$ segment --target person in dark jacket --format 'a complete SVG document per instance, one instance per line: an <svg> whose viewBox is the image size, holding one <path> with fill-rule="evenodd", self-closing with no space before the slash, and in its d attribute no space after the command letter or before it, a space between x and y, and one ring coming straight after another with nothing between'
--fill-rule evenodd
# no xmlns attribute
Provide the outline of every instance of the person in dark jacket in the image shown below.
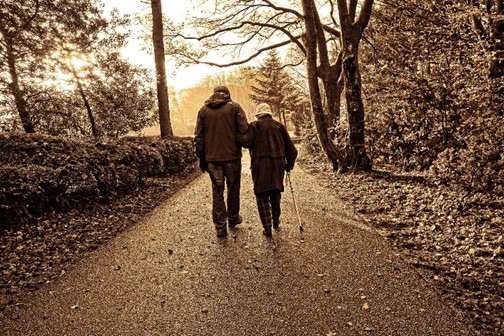
<svg viewBox="0 0 504 336"><path fill-rule="evenodd" d="M195 131L195 149L200 161L200 167L204 172L208 172L212 183L212 215L218 238L227 236L227 224L232 228L241 223L242 219L240 215L240 202L241 166L242 148L238 141L237 136L247 132L248 122L245 113L239 104L233 102L228 88L224 86L217 86L213 94L199 111ZM224 197L224 191L227 185L227 209Z"/></svg>
<svg viewBox="0 0 504 336"><path fill-rule="evenodd" d="M285 126L281 123L273 119L270 107L267 103L261 103L256 108L255 114L257 121L252 122L249 126L247 134L239 138L245 147L249 148L251 159L251 167L254 189L259 213L264 230L264 234L268 237L272 237L272 227L277 230L279 229L281 210L281 194L284 190L283 180L285 171L289 172L293 169L297 155L297 150L294 145Z"/></svg>

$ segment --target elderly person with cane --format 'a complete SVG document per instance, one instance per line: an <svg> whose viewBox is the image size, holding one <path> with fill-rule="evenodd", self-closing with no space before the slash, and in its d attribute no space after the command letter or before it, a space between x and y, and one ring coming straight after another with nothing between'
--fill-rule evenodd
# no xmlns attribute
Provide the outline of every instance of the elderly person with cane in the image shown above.
<svg viewBox="0 0 504 336"><path fill-rule="evenodd" d="M256 108L255 115L257 120L249 124L247 135L239 136L243 146L250 149L252 178L258 209L264 231L263 232L266 237L272 237L272 228L279 230L281 210L281 194L284 190L283 182L285 171L289 172L293 169L297 155L297 150L294 145L286 128L283 124L273 119L270 106L265 103L261 103Z"/></svg>

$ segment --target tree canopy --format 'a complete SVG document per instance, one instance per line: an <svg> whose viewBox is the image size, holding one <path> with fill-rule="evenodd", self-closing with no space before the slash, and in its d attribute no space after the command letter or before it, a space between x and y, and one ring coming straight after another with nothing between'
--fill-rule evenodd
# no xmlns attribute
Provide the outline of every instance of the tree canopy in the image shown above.
<svg viewBox="0 0 504 336"><path fill-rule="evenodd" d="M19 1L5 0L0 7L0 91L3 104L0 111L3 120L13 121L7 129L14 130L19 124L28 134L38 130L50 134L85 135L125 134L130 130L149 124L152 104L148 101L152 99L151 89L145 81L145 71L128 63L119 52L125 43L126 33L121 33L119 28L129 24L128 20L113 13L111 19L105 19L101 2L96 0L59 1L37 0ZM112 111L110 107L123 106L122 110ZM110 118L119 118L122 122L109 122Z"/></svg>

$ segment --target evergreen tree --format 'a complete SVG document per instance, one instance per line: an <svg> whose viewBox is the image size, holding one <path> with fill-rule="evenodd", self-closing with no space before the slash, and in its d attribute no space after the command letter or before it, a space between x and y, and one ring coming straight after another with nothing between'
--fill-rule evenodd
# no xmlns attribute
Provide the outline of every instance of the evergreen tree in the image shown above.
<svg viewBox="0 0 504 336"><path fill-rule="evenodd" d="M286 125L286 115L295 108L296 94L290 78L283 68L283 65L276 51L273 48L268 54L263 66L259 68L255 76L256 85L252 85L251 89L253 93L249 95L252 100L257 103L263 102L269 104L275 117Z"/></svg>

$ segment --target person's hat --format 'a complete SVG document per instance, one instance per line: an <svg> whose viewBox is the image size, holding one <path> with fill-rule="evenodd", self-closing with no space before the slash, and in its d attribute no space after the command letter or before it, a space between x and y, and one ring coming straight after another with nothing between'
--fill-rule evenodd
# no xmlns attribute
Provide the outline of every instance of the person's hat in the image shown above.
<svg viewBox="0 0 504 336"><path fill-rule="evenodd" d="M225 93L230 94L230 93L229 89L225 86L218 86L214 88L214 93L221 92Z"/></svg>
<svg viewBox="0 0 504 336"><path fill-rule="evenodd" d="M255 111L255 116L257 117L263 115L270 115L272 114L270 106L266 103L260 103L262 104L258 104Z"/></svg>
<svg viewBox="0 0 504 336"><path fill-rule="evenodd" d="M229 89L225 86L218 86L214 88L214 95L217 95L219 98L224 99L231 99L230 93Z"/></svg>

